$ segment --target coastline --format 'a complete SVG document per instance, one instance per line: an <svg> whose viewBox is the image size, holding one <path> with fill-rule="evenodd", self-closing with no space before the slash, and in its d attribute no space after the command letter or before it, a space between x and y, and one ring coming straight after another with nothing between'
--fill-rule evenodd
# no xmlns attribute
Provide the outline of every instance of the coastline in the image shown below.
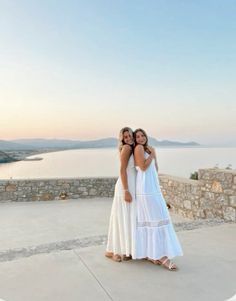
<svg viewBox="0 0 236 301"><path fill-rule="evenodd" d="M56 148L58 149L47 149L29 150L7 150L3 152L6 157L5 162L4 159L0 160L0 164L9 163L20 161L32 161L40 160L44 159L39 157L33 158L27 158L34 155L38 155L51 152L54 152L66 150L67 149L60 149Z"/></svg>
<svg viewBox="0 0 236 301"><path fill-rule="evenodd" d="M71 147L51 148L27 149L23 150L0 150L0 164L9 163L20 161L34 161L41 160L44 159L39 157L33 158L29 158L27 157L53 152L57 152L70 150L83 149L97 149L112 148L116 148L113 146L109 146L99 147L96 146L92 147L81 147L75 148ZM192 148L196 149L203 148L232 148L234 147L214 146L199 145L195 146L181 146L175 145L177 146L154 146L155 148L160 149L169 149Z"/></svg>

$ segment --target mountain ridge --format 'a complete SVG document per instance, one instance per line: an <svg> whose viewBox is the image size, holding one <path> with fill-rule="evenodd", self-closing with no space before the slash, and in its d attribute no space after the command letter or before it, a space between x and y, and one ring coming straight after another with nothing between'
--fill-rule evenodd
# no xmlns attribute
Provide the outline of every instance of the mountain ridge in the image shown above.
<svg viewBox="0 0 236 301"><path fill-rule="evenodd" d="M82 141L82 140L58 139L42 139L44 138L36 139L26 139L4 140L0 140L0 150L30 150L41 149L48 148L46 149L55 148L59 148L59 149L63 148L67 149L72 148L76 149L77 148L97 148L116 147L118 143L118 139L113 137L104 138L91 140ZM189 147L197 146L201 145L196 142L192 141L188 142L184 142L165 140L160 141L153 137L149 137L149 141L152 146L191 146Z"/></svg>

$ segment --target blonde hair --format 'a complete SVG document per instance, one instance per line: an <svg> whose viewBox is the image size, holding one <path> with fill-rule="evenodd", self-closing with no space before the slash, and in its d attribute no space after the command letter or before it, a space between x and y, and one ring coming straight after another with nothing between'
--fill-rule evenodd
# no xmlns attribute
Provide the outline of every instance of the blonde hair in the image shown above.
<svg viewBox="0 0 236 301"><path fill-rule="evenodd" d="M124 140L124 134L127 130L132 137L133 137L133 132L131 128L129 127L125 127L121 129L119 133L119 137L118 146L119 151L121 151L123 146L125 145Z"/></svg>

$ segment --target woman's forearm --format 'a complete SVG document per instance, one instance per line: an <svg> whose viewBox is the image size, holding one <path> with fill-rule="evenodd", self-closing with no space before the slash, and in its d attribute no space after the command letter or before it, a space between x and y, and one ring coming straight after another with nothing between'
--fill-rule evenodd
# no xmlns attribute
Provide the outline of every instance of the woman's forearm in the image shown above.
<svg viewBox="0 0 236 301"><path fill-rule="evenodd" d="M127 176L126 169L121 168L120 171L120 175L122 186L124 190L128 190L128 185Z"/></svg>
<svg viewBox="0 0 236 301"><path fill-rule="evenodd" d="M150 154L148 158L144 160L143 170L146 170L149 166L151 163L153 159L153 156Z"/></svg>
<svg viewBox="0 0 236 301"><path fill-rule="evenodd" d="M155 165L157 173L158 171L159 167L158 169L158 164L155 158Z"/></svg>
<svg viewBox="0 0 236 301"><path fill-rule="evenodd" d="M152 161L153 157L151 155L146 159L144 160L142 164L138 164L138 165L142 171L144 171L148 168Z"/></svg>

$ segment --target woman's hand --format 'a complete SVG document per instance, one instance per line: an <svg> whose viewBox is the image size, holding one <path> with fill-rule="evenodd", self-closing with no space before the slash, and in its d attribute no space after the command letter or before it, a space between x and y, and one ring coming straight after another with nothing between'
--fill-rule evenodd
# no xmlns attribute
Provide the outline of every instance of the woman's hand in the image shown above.
<svg viewBox="0 0 236 301"><path fill-rule="evenodd" d="M151 154L154 159L155 159L156 155L155 154L155 149L153 147L149 146L147 146L147 149L150 154L150 156Z"/></svg>
<svg viewBox="0 0 236 301"><path fill-rule="evenodd" d="M132 203L132 197L129 191L127 189L124 193L124 197L125 201L130 203L131 201Z"/></svg>
<svg viewBox="0 0 236 301"><path fill-rule="evenodd" d="M147 147L147 148L150 153L150 157L151 155L155 161L156 172L157 171L158 173L159 168L157 162L156 153L154 148L150 146Z"/></svg>

